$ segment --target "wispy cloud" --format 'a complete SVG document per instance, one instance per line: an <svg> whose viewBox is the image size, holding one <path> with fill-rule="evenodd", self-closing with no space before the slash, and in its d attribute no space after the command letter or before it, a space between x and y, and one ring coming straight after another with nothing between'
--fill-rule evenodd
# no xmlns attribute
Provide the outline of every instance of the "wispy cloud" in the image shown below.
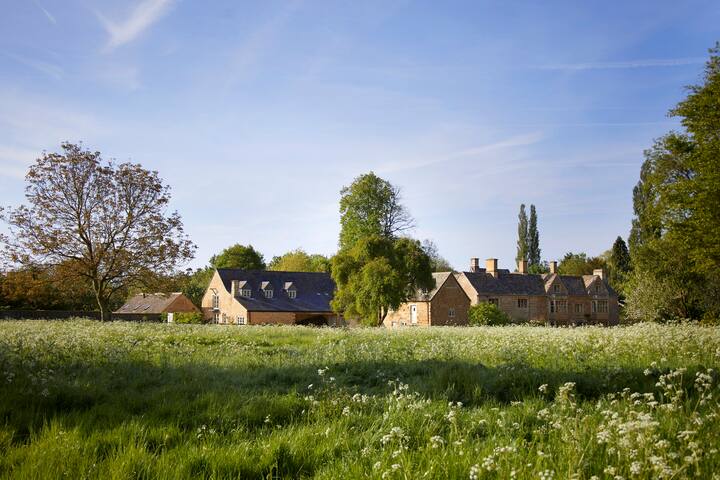
<svg viewBox="0 0 720 480"><path fill-rule="evenodd" d="M111 50L131 42L138 37L167 13L175 0L144 0L138 3L127 18L121 21L115 21L108 18L98 12L97 15L103 25L109 36L107 50Z"/></svg>
<svg viewBox="0 0 720 480"><path fill-rule="evenodd" d="M48 20L49 21L53 24L57 24L57 22L54 16L37 1L35 0L34 3L44 14Z"/></svg>
<svg viewBox="0 0 720 480"><path fill-rule="evenodd" d="M61 80L64 74L63 69L57 65L39 60L34 59L14 54L4 53L5 56L23 65L53 78L57 80Z"/></svg>
<svg viewBox="0 0 720 480"><path fill-rule="evenodd" d="M565 70L570 71L593 70L616 69L652 68L659 67L673 67L698 64L704 63L707 59L699 57L691 57L689 58L663 59L646 59L626 61L610 62L596 62L578 63L556 64L550 64L533 66L532 68L543 70Z"/></svg>
<svg viewBox="0 0 720 480"><path fill-rule="evenodd" d="M543 136L539 131L526 134L518 135L496 142L456 151L438 157L422 159L408 162L390 163L378 169L378 173L388 173L425 167L468 158L476 157L488 154L496 151L515 148L535 144L542 140Z"/></svg>

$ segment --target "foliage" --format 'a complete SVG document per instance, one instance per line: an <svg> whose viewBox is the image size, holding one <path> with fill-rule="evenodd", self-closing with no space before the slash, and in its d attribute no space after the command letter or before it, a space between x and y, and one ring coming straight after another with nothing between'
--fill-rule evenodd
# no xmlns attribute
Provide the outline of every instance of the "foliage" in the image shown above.
<svg viewBox="0 0 720 480"><path fill-rule="evenodd" d="M413 227L413 221L408 211L401 203L400 189L371 172L355 178L352 184L341 190L340 210L341 218L341 230L339 240L340 250L350 248L358 241L373 236L378 236L384 238L395 238Z"/></svg>
<svg viewBox="0 0 720 480"><path fill-rule="evenodd" d="M432 271L435 272L450 272L454 270L448 261L440 255L437 245L432 240L426 239L422 241L422 247L423 249L430 259Z"/></svg>
<svg viewBox="0 0 720 480"><path fill-rule="evenodd" d="M213 268L218 269L224 268L231 269L256 270L265 270L266 266L263 255L254 249L253 245L247 245L235 244L225 249L220 253L211 257L210 264Z"/></svg>
<svg viewBox="0 0 720 480"><path fill-rule="evenodd" d="M635 282L640 283L647 278L661 279L673 288L671 296L680 300L676 309L683 317L699 319L705 315L718 316L720 311L720 231L720 123L720 44L711 50L704 74L703 84L689 87L689 95L669 114L679 117L685 132L671 132L657 140L651 148L645 151L645 160L641 168L640 179L633 192L634 217L629 241ZM630 307L638 310L643 303ZM645 317L654 315L651 309ZM633 301L641 299L636 296Z"/></svg>
<svg viewBox="0 0 720 480"><path fill-rule="evenodd" d="M29 203L3 213L11 234L3 238L6 254L14 264L51 266L63 264L66 282L86 282L91 286L103 319L109 319L111 303L118 293L138 282L149 271L159 274L170 273L180 264L192 258L195 247L184 234L182 222L177 212L166 214L171 189L163 184L157 173L143 169L140 164L104 162L99 152L84 151L81 145L62 143L62 153L44 153L30 168L26 177L26 198Z"/></svg>
<svg viewBox="0 0 720 480"><path fill-rule="evenodd" d="M624 284L631 269L631 262L628 248L622 237L618 236L611 249L607 262L609 282L612 287L618 292L622 292Z"/></svg>
<svg viewBox="0 0 720 480"><path fill-rule="evenodd" d="M537 214L535 206L531 204L530 209L530 213L528 229L528 264L530 267L541 264L541 250L539 244L539 233L537 225Z"/></svg>
<svg viewBox="0 0 720 480"><path fill-rule="evenodd" d="M606 262L600 257L588 257L587 254L581 252L577 254L571 252L567 252L558 265L558 273L565 275L591 275L595 269L606 269Z"/></svg>
<svg viewBox="0 0 720 480"><path fill-rule="evenodd" d="M529 247L528 243L529 239L528 232L528 220L524 204L521 204L518 219L518 238L517 243L516 264L520 262L521 260L526 261L528 260L528 251Z"/></svg>
<svg viewBox="0 0 720 480"><path fill-rule="evenodd" d="M620 328L545 329L526 326L410 329L389 332L378 329L317 329L297 327L229 327L198 325L23 321L0 323L0 378L3 383L0 398L0 476L7 478L360 478L385 479L551 478L711 478L720 468L716 437L720 427L718 378L720 330L686 324L668 325L643 324Z"/></svg>
<svg viewBox="0 0 720 480"><path fill-rule="evenodd" d="M94 310L97 306L94 294L88 284L80 282L68 282L65 277L64 264L56 266L49 266L45 267L33 266L12 270L0 275L0 305L16 309L45 310ZM110 306L120 306L116 304Z"/></svg>
<svg viewBox="0 0 720 480"><path fill-rule="evenodd" d="M469 324L475 326L496 326L507 325L511 323L510 317L495 304L488 302L480 302L479 304L473 305L469 308L468 315Z"/></svg>
<svg viewBox="0 0 720 480"><path fill-rule="evenodd" d="M281 271L304 272L324 272L329 273L331 269L331 263L329 258L320 254L309 254L299 247L298 249L288 252L280 256L274 256L268 267L269 270Z"/></svg>
<svg viewBox="0 0 720 480"><path fill-rule="evenodd" d="M543 261L536 264L533 264L528 267L528 273L533 274L542 274L549 273L550 271L549 265L548 261Z"/></svg>
<svg viewBox="0 0 720 480"><path fill-rule="evenodd" d="M338 286L331 304L336 312L344 312L345 317L359 317L366 325L381 325L389 309L396 309L415 294L419 289L431 290L434 286L431 261L419 241L407 238L392 239L374 236L358 240L352 248L340 252L332 259L332 276Z"/></svg>
<svg viewBox="0 0 720 480"><path fill-rule="evenodd" d="M204 315L200 312L174 312L173 315L173 323L180 324L204 324ZM168 321L168 314L164 312L163 317L163 321L166 322Z"/></svg>

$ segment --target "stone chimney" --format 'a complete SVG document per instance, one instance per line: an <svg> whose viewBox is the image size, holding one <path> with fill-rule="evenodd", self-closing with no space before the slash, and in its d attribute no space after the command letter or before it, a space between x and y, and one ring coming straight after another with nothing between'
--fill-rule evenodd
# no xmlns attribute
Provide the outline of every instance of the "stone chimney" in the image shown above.
<svg viewBox="0 0 720 480"><path fill-rule="evenodd" d="M594 269L593 271L593 275L596 276L600 277L600 279L604 279L605 278L605 274L604 269L600 268L602 269Z"/></svg>
<svg viewBox="0 0 720 480"><path fill-rule="evenodd" d="M497 265L497 261L499 261L495 258L490 258L486 260L486 270L488 274L489 272L492 276L496 277L498 276Z"/></svg>
<svg viewBox="0 0 720 480"><path fill-rule="evenodd" d="M518 271L518 273L523 274L527 274L527 260L522 259L524 260L518 260L518 267L517 265Z"/></svg>
<svg viewBox="0 0 720 480"><path fill-rule="evenodd" d="M235 297L239 296L239 280L233 280L231 283L231 294L234 298Z"/></svg>
<svg viewBox="0 0 720 480"><path fill-rule="evenodd" d="M550 264L550 273L552 274L556 274L557 272L557 261L551 261Z"/></svg>
<svg viewBox="0 0 720 480"><path fill-rule="evenodd" d="M479 262L479 258L474 257L469 260L471 260L470 267L470 272L478 272L480 271Z"/></svg>

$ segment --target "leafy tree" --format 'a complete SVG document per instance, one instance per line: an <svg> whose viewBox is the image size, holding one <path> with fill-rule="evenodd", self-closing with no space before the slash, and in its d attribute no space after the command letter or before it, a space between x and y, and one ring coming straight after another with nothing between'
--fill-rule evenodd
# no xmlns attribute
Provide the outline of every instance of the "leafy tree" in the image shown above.
<svg viewBox="0 0 720 480"><path fill-rule="evenodd" d="M621 236L618 236L613 245L607 260L607 262L609 269L609 283L616 291L621 292L622 290L622 286L631 268L630 261L630 256L628 248L625 242Z"/></svg>
<svg viewBox="0 0 720 480"><path fill-rule="evenodd" d="M589 257L584 253L580 253L576 254L568 251L561 260L558 266L558 273L565 275L588 275L592 274L594 269L606 268L605 261L599 257Z"/></svg>
<svg viewBox="0 0 720 480"><path fill-rule="evenodd" d="M539 244L539 234L537 226L537 214L535 206L531 204L530 209L530 215L528 229L528 263L529 267L540 265L541 259L541 250Z"/></svg>
<svg viewBox="0 0 720 480"><path fill-rule="evenodd" d="M511 318L495 304L487 302L480 302L479 304L473 305L469 308L468 315L469 324L473 326L496 326L507 325L511 323Z"/></svg>
<svg viewBox="0 0 720 480"><path fill-rule="evenodd" d="M518 219L518 237L517 244L516 263L519 263L521 260L528 261L528 242L529 238L528 231L528 220L524 204L521 204Z"/></svg>
<svg viewBox="0 0 720 480"><path fill-rule="evenodd" d="M357 240L351 248L342 250L332 259L332 274L337 286L332 305L333 309L351 317L359 317L364 324L372 326L381 325L390 309L395 309L414 295L417 290L431 290L435 286L430 259L422 247L419 241L407 238L390 239L375 235Z"/></svg>
<svg viewBox="0 0 720 480"><path fill-rule="evenodd" d="M323 255L319 254L309 254L299 247L298 249L288 252L280 256L274 256L268 267L269 270L284 271L307 272L330 272L331 268L330 259Z"/></svg>
<svg viewBox="0 0 720 480"><path fill-rule="evenodd" d="M436 244L431 240L427 239L422 242L422 247L425 252L429 257L431 262L431 267L433 272L446 272L453 271L453 269L449 262L443 257L440 254Z"/></svg>
<svg viewBox="0 0 720 480"><path fill-rule="evenodd" d="M528 273L533 274L544 274L550 272L549 263L546 261L542 261L536 264L529 265L528 269Z"/></svg>
<svg viewBox="0 0 720 480"><path fill-rule="evenodd" d="M253 245L247 245L235 244L225 249L219 254L211 256L210 265L214 268L218 269L222 268L250 270L265 270L266 266L263 255L254 249Z"/></svg>
<svg viewBox="0 0 720 480"><path fill-rule="evenodd" d="M415 225L408 211L401 203L400 189L371 172L356 178L350 186L345 187L341 190L340 211L341 216L340 249L351 248L357 241L374 236L385 238L395 238Z"/></svg>
<svg viewBox="0 0 720 480"><path fill-rule="evenodd" d="M9 235L3 237L5 253L14 264L43 267L64 264L66 281L85 281L91 285L102 319L109 320L112 300L123 290L139 281L146 271L170 274L181 263L192 258L195 247L184 234L182 222L177 212L167 213L171 189L163 184L157 173L143 169L140 164L104 162L100 153L84 150L81 145L62 143L62 153L44 153L30 168L26 178L26 197L28 204L9 210L2 215L9 225Z"/></svg>

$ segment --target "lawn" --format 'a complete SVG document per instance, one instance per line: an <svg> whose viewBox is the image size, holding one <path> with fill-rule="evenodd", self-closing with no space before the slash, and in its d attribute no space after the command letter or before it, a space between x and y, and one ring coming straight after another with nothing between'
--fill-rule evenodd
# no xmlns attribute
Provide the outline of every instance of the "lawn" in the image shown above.
<svg viewBox="0 0 720 480"><path fill-rule="evenodd" d="M720 411L717 370L720 363L720 329L690 325L640 325L618 328L553 329L537 327L440 328L391 331L376 329L341 330L294 327L250 327L109 323L76 321L0 321L0 476L18 478L383 478L387 479L572 478L720 478Z"/></svg>

